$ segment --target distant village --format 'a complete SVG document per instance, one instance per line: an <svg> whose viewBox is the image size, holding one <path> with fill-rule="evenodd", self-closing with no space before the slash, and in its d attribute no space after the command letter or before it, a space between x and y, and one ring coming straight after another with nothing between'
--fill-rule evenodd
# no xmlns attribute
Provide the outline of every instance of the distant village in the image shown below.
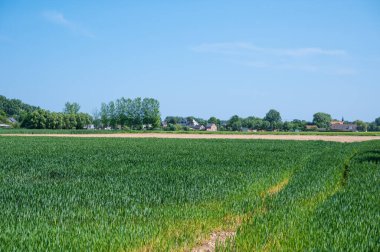
<svg viewBox="0 0 380 252"><path fill-rule="evenodd" d="M294 130L295 132L306 131L317 131L321 132L326 131L354 132L358 132L358 125L354 123L350 123L342 121L336 120L332 120L330 123L328 128L320 128L315 124L306 124L303 130L299 129ZM200 124L199 122L192 118L188 120L184 118L177 124L182 127L182 129L190 130L205 131L218 131L218 125L215 123L208 123L205 125ZM241 127L240 131L245 132L249 132L268 131L263 129L259 130L246 127ZM168 129L169 125L167 120L163 120L161 124L163 129ZM224 129L228 127L228 121L222 121L220 126ZM278 128L273 131L280 131Z"/></svg>
<svg viewBox="0 0 380 252"><path fill-rule="evenodd" d="M218 131L218 128L216 124L214 123L208 123L205 125L203 125L198 122L193 118L192 118L188 120L186 119L184 119L178 122L178 125L184 128L187 128L193 130L198 130L203 131L201 130L208 131ZM168 123L165 119L164 121L162 121L161 125L163 129L167 129L168 127Z"/></svg>
<svg viewBox="0 0 380 252"><path fill-rule="evenodd" d="M227 120L222 120L215 117L210 117L209 119L197 118L193 116L184 117L176 116L168 116L162 120L159 108L159 102L152 98L137 98L131 99L123 97L114 101L107 103L102 103L100 109L95 111L92 115L86 113L80 112L80 104L67 102L64 107L62 112L53 112L34 106L28 105L17 99L8 99L0 94L0 128L5 129L15 128L40 129L115 130L151 130L174 131L208 131L212 132L221 131L260 132L267 131L290 132L313 131L324 132L328 131L343 132L353 132L380 131L380 116L371 122L365 122L361 120L350 121L333 119L330 114L321 112L315 113L312 121L308 121L295 119L291 121L283 121L280 113L276 110L272 109L267 112L264 118L252 116L244 118L235 115Z"/></svg>
<svg viewBox="0 0 380 252"><path fill-rule="evenodd" d="M354 123L345 123L344 121L340 121L332 120L329 128L320 128L314 124L305 125L305 130L294 130L295 132L306 131L321 131L319 132L328 131L353 132L358 132L358 125ZM172 129L173 131L178 130L209 131L214 132L218 131L218 125L215 123L208 123L204 125L200 123L194 119L188 120L184 119L177 124L177 128ZM0 123L0 128L12 128L12 124L13 125L18 123L16 119L12 117L8 117L6 123ZM87 124L89 125L84 125L83 129L92 130L100 129L107 130L115 130L109 126L103 127L97 127L93 124ZM246 127L241 127L241 129L236 131L249 132L256 132L260 131L263 132L268 130L261 130L253 129ZM161 123L162 130L171 130L170 125L165 119ZM225 129L228 125L228 121L221 121L221 127ZM148 129L152 127L149 125L143 125L143 129ZM122 130L122 126L118 125L115 129ZM280 131L278 128L273 131Z"/></svg>
<svg viewBox="0 0 380 252"><path fill-rule="evenodd" d="M314 124L308 125L306 125L306 130L311 131L326 131L328 130L333 131L352 132L357 132L358 130L358 125L354 123L345 123L344 121L340 121L334 120L330 122L330 127L326 129L327 128L318 128L318 126Z"/></svg>

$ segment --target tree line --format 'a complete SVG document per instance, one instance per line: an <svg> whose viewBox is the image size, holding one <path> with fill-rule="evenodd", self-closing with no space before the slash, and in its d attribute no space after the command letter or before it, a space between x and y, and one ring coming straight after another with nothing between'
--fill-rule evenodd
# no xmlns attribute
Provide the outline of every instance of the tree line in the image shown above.
<svg viewBox="0 0 380 252"><path fill-rule="evenodd" d="M23 113L27 113L39 109L39 107L29 105L22 102L21 100L17 99L8 99L4 96L0 95L0 111L8 116L17 116Z"/></svg>
<svg viewBox="0 0 380 252"><path fill-rule="evenodd" d="M20 118L21 122L21 127L25 128L36 129L82 129L86 127L92 123L92 118L90 114L84 113L79 113L80 107L78 103L74 103L66 102L64 110L62 113L58 112L51 112L47 110L39 109L33 111L25 114L24 116Z"/></svg>
<svg viewBox="0 0 380 252"><path fill-rule="evenodd" d="M167 124L167 130L187 130L187 126L179 126L185 124L195 119L199 124L204 125L211 123L215 123L220 131L241 131L245 129L250 130L281 130L285 129L286 131L295 130L303 130L308 122L299 120L294 120L291 122L282 122L281 116L279 112L273 109L271 109L264 118L254 117L256 116L250 116L246 118L242 118L237 115L232 116L229 120L222 120L215 117L211 117L207 120L201 118L197 118L192 116L187 117L169 116L164 119Z"/></svg>
<svg viewBox="0 0 380 252"><path fill-rule="evenodd" d="M262 118L251 116L244 118L240 117L237 115L232 116L228 121L221 120L215 117L211 117L207 120L191 116L187 117L169 116L164 119L167 124L167 130L188 130L188 126L182 126L193 119L204 126L208 123L215 123L220 131L239 131L246 130L269 131L295 131L318 130L330 130L331 123L333 120L330 114L319 112L314 114L312 121L301 120L295 119L291 121L283 121L281 115L277 110L272 109ZM373 122L369 123L359 120L352 122L345 121L345 123L349 123L356 124L358 131L380 131L380 117ZM315 126L315 128L307 129L307 126Z"/></svg>
<svg viewBox="0 0 380 252"><path fill-rule="evenodd" d="M280 113L276 110L272 109L262 118L251 116L244 118L234 115L228 120L222 120L212 116L208 120L192 116L185 117L173 116L169 116L165 118L167 126L161 127L160 105L157 99L149 98L139 98L132 99L123 97L114 101L107 103L102 103L100 109L95 111L92 116L86 113L80 113L80 104L67 102L64 107L63 112L51 112L35 106L28 105L17 99L8 99L4 96L0 96L0 123L4 123L11 124L8 118L13 117L19 122L12 125L16 127L42 129L82 129L92 124L96 128L129 129L135 130L146 129L185 130L191 129L186 125L195 120L200 124L205 126L209 123L215 123L220 131L238 131L247 130L270 131L299 131L312 130L306 126L316 125L314 130L320 129L329 130L332 119L330 114L319 112L314 114L312 121L299 120L283 121ZM369 123L359 120L351 122L344 122L356 124L359 131L380 131L380 117Z"/></svg>
<svg viewBox="0 0 380 252"><path fill-rule="evenodd" d="M112 101L108 103L102 103L100 109L95 111L93 115L94 121L94 126L97 128L104 128L109 127L115 129L115 128L124 129L130 129L139 130L144 128L149 129L156 129L160 127L161 119L160 110L160 106L158 100L151 98L143 98L143 99L139 97L134 99L126 98L122 97L122 98Z"/></svg>

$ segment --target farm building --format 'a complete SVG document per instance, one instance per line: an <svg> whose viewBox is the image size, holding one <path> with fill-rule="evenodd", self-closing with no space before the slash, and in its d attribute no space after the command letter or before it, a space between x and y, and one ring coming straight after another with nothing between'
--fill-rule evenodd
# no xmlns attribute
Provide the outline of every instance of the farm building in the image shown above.
<svg viewBox="0 0 380 252"><path fill-rule="evenodd" d="M353 132L357 131L357 125L355 124L342 124L339 123L335 124L331 124L330 129L333 131L344 131L351 132L349 131Z"/></svg>
<svg viewBox="0 0 380 252"><path fill-rule="evenodd" d="M84 125L84 129L92 130L96 128L95 127L94 124L90 124L85 126Z"/></svg>
<svg viewBox="0 0 380 252"><path fill-rule="evenodd" d="M217 127L216 124L212 123L208 124L207 123L206 130L207 131L217 131Z"/></svg>
<svg viewBox="0 0 380 252"><path fill-rule="evenodd" d="M182 126L184 127L187 126L191 127L189 126L194 125L191 123L195 122L196 124L196 122L194 119L193 122L188 121L186 118L181 118L179 122L177 123Z"/></svg>
<svg viewBox="0 0 380 252"><path fill-rule="evenodd" d="M194 126L190 126L191 129L196 130L205 130L206 129L205 126L198 124Z"/></svg>
<svg viewBox="0 0 380 252"><path fill-rule="evenodd" d="M12 126L5 124L0 124L0 128L9 128Z"/></svg>
<svg viewBox="0 0 380 252"><path fill-rule="evenodd" d="M7 119L9 120L8 121L12 123L17 123L17 120L15 118L11 117Z"/></svg>
<svg viewBox="0 0 380 252"><path fill-rule="evenodd" d="M199 124L195 119L191 119L191 120L186 122L186 126L193 127L199 126Z"/></svg>

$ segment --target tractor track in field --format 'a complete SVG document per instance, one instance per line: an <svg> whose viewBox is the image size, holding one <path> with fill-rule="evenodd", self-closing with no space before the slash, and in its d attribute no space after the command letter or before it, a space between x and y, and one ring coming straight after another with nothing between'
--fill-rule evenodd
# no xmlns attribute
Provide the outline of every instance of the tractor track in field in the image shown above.
<svg viewBox="0 0 380 252"><path fill-rule="evenodd" d="M356 150L345 162L344 164L342 176L340 183L340 184L342 187L346 186L350 171L350 169L351 161L359 154Z"/></svg>
<svg viewBox="0 0 380 252"><path fill-rule="evenodd" d="M227 230L215 232L211 234L209 239L205 241L200 245L192 249L191 252L214 252L217 246L225 246L227 242L233 242L236 235L236 232L241 223L236 223L236 228L233 230ZM248 215L244 218L248 218L248 219L257 214L265 214L267 210L266 201L267 198L272 197L281 191L286 187L289 182L289 178L285 178L285 179L271 187L265 191L261 193L262 205L261 207L257 209L254 213Z"/></svg>
<svg viewBox="0 0 380 252"><path fill-rule="evenodd" d="M341 142L345 143L354 142L360 142L374 140L380 140L380 136L338 136L316 135L246 135L224 134L184 134L162 133L116 133L114 134L0 134L0 137L12 136L23 137L45 137L88 138L156 138L179 139L232 139L259 140L257 139L266 140L286 140L309 141L322 141Z"/></svg>

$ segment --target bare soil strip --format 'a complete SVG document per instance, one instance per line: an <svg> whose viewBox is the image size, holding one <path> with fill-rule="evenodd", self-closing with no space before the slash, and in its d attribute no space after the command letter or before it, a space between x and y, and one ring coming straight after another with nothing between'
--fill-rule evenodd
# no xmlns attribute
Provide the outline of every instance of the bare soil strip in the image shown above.
<svg viewBox="0 0 380 252"><path fill-rule="evenodd" d="M215 232L211 234L209 240L208 240L204 242L199 246L191 250L193 252L211 252L215 251L215 248L217 244L223 246L227 245L226 244L227 240L232 241L233 241L235 236L236 236L236 231L238 227L242 224L241 223L237 223L237 227L234 231L223 231ZM266 191L265 191L260 195L263 199L263 206L256 212L260 213L264 213L264 215L266 211L265 200L268 196L271 197L283 190L285 186L289 183L289 178L287 178L272 187L271 187Z"/></svg>
<svg viewBox="0 0 380 252"><path fill-rule="evenodd" d="M33 137L61 137L84 138L159 138L182 139L248 139L285 140L317 141L347 142L360 142L374 140L380 140L380 136L336 136L314 135L245 135L223 134L184 134L162 133L121 133L119 134L0 134L0 136L10 136Z"/></svg>
<svg viewBox="0 0 380 252"><path fill-rule="evenodd" d="M236 234L236 232L234 231L228 232L224 231L218 232L211 234L210 239L200 246L196 248L193 249L192 252L211 252L215 251L215 248L217 244L224 246L228 238L232 240Z"/></svg>

